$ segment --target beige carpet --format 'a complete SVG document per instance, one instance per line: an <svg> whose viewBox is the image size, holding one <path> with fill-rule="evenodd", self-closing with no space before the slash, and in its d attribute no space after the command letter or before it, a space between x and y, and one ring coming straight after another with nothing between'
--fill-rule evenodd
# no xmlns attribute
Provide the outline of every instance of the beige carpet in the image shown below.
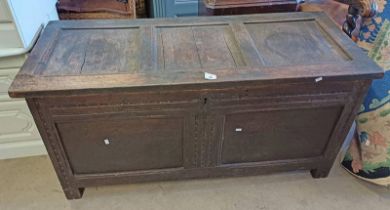
<svg viewBox="0 0 390 210"><path fill-rule="evenodd" d="M87 210L91 209L96 210L101 209L108 210L125 209L150 210L154 209L185 210L206 210L210 209L217 210L228 210L232 209L249 210L255 209L266 210L272 209L279 210L288 209L311 210L321 209L328 210L369 210L390 210L390 191L361 181L349 175L337 165L333 169L330 175L327 179L314 180L307 172L294 172L253 177L166 182L114 186L94 188L87 188L82 200L67 201L62 192L49 160L46 156L37 157L0 161L0 210L34 209L39 210Z"/></svg>

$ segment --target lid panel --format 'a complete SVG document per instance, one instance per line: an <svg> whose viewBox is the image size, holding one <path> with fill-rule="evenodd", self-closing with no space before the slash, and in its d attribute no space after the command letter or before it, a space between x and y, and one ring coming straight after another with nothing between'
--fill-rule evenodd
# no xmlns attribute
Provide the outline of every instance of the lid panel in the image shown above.
<svg viewBox="0 0 390 210"><path fill-rule="evenodd" d="M189 86L199 88L221 85L226 82L232 84L251 82L262 84L309 82L316 82L316 78L322 78L322 83L332 80L363 80L383 77L383 71L348 37L323 13L301 13L282 13L247 15L157 19L73 21L56 21L50 22L9 89L9 94L13 96L22 96L39 94L43 92L84 90L86 91L117 88L157 88L169 86ZM205 77L205 72L217 75L212 79Z"/></svg>
<svg viewBox="0 0 390 210"><path fill-rule="evenodd" d="M163 67L163 71L188 71L192 69L211 69L236 68L236 62L240 64L243 63L237 43L233 36L233 32L229 25L209 25L205 26L192 26L170 27L159 27L157 35L159 38L158 50L159 54L159 66Z"/></svg>
<svg viewBox="0 0 390 210"><path fill-rule="evenodd" d="M162 49L159 50L161 59L160 60L160 66L163 66L163 70L174 71L179 71L188 70L196 68L200 68L200 62L198 57L197 48L194 39L193 33L191 27L183 27L179 28L161 28L159 34L161 41L161 45L158 47Z"/></svg>
<svg viewBox="0 0 390 210"><path fill-rule="evenodd" d="M62 29L58 36L58 38L45 69L43 72L44 75L69 75L92 74L130 73L139 69L139 28L127 28L125 29Z"/></svg>
<svg viewBox="0 0 390 210"><path fill-rule="evenodd" d="M341 62L347 60L348 57L340 48L318 25L314 20L307 20L291 22L293 21L262 23L246 23L245 25L251 36L260 55L261 56L265 66L303 65L306 64L319 64L333 62Z"/></svg>

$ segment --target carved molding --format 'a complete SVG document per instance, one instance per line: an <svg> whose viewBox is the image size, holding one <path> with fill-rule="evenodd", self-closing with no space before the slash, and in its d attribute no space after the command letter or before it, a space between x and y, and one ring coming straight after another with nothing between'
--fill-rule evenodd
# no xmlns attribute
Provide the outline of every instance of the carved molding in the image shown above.
<svg viewBox="0 0 390 210"><path fill-rule="evenodd" d="M12 82L14 77L14 75L0 75L0 94L6 94L8 93L8 89Z"/></svg>
<svg viewBox="0 0 390 210"><path fill-rule="evenodd" d="M198 153L199 147L199 139L201 138L200 134L201 128L200 129L201 123L201 116L197 115L196 115L194 120L193 139L193 148L194 146L192 160L193 167L197 167L198 165L198 158L199 151Z"/></svg>
<svg viewBox="0 0 390 210"><path fill-rule="evenodd" d="M166 10L165 6L166 6L165 0L152 0L153 2L153 11L152 9L154 17L166 17Z"/></svg>
<svg viewBox="0 0 390 210"><path fill-rule="evenodd" d="M44 132L43 137L46 141L46 144L45 144L49 154L53 160L53 164L58 167L55 167L61 182L64 191L70 198L79 197L75 193L74 189L72 189L73 185L73 182L71 182L69 173L70 169L69 165L67 164L67 160L62 154L61 149L61 145L55 134L56 133L51 132L57 130L52 128L53 124L49 122L47 118L45 117L43 107L41 107L37 100L33 100L30 105L37 111L35 117L40 119L38 120L42 123L40 128L42 128L41 132Z"/></svg>
<svg viewBox="0 0 390 210"><path fill-rule="evenodd" d="M32 140L39 140L40 138L37 130L35 126L34 121L30 114L28 109L25 106L23 101L16 102L9 102L0 104L0 121L2 125L0 128L0 143L11 142L23 141Z"/></svg>
<svg viewBox="0 0 390 210"><path fill-rule="evenodd" d="M0 159L4 159L15 158L33 156L46 154L46 150L44 146L42 141L34 140L32 141L15 142L9 143L4 143L0 144Z"/></svg>
<svg viewBox="0 0 390 210"><path fill-rule="evenodd" d="M3 101L8 101L13 100L8 95L8 90L15 76L19 70L18 68L10 68L2 69L0 65L0 102Z"/></svg>
<svg viewBox="0 0 390 210"><path fill-rule="evenodd" d="M195 118L193 142L194 151L192 159L192 163L193 167L208 167L212 166L216 164L216 160L214 151L217 149L215 143L215 138L216 132L215 125L215 116L206 116L202 114L200 115L196 115Z"/></svg>

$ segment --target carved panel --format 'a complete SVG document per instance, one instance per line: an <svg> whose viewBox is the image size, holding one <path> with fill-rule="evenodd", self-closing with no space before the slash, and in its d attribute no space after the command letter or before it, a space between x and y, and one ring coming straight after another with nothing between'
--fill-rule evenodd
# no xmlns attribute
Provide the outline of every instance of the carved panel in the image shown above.
<svg viewBox="0 0 390 210"><path fill-rule="evenodd" d="M306 20L299 22L293 22L267 23L261 22L246 23L245 26L253 40L262 60L266 66L300 65L305 64L311 64L332 63L341 62L349 59L348 55L340 48L334 39L328 37L327 32L314 20ZM277 26L277 31L271 30ZM258 29L262 27L262 31ZM308 27L301 27L305 25ZM287 48L284 46L291 46Z"/></svg>
<svg viewBox="0 0 390 210"><path fill-rule="evenodd" d="M27 55L23 54L23 55L8 57L0 57L0 72L2 72L10 69L10 68L14 69L15 73L20 70L18 69L22 66L26 59Z"/></svg>
<svg viewBox="0 0 390 210"><path fill-rule="evenodd" d="M19 141L34 140L39 140L40 138L33 120L26 104L24 101L15 101L11 102L4 102L0 103L0 143L13 142Z"/></svg>
<svg viewBox="0 0 390 210"><path fill-rule="evenodd" d="M3 101L7 101L11 100L8 95L8 89L12 82L14 77L18 70L18 69L9 69L5 70L0 70L0 102Z"/></svg>
<svg viewBox="0 0 390 210"><path fill-rule="evenodd" d="M221 134L220 133L219 127L217 124L220 119L213 115L208 116L202 115L197 115L195 119L194 130L193 144L192 145L193 148L192 167L198 168L201 167L211 167L217 164L218 153L217 153L219 141L217 135Z"/></svg>

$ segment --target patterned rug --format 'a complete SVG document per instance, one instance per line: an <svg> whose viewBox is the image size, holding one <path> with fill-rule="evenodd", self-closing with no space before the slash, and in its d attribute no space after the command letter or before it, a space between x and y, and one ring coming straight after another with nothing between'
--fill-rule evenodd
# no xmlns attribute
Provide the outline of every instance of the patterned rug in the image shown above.
<svg viewBox="0 0 390 210"><path fill-rule="evenodd" d="M386 0L378 0L378 13L375 17L365 20L364 24L362 28L358 43L359 46L368 51L368 55L382 67L385 71L385 75L383 79L373 81L372 85L364 102L361 107L357 120L358 140L353 141L342 163L343 167L347 169L352 174L360 178L373 183L386 186L390 186L390 70L390 6Z"/></svg>

